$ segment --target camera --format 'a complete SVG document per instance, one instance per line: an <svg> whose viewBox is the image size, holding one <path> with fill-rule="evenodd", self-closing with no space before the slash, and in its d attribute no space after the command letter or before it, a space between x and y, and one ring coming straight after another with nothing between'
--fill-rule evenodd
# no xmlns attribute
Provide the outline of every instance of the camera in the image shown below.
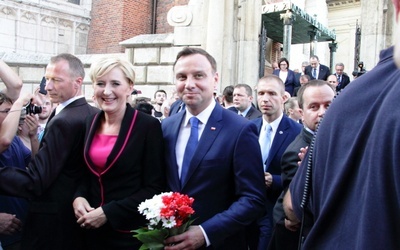
<svg viewBox="0 0 400 250"><path fill-rule="evenodd" d="M26 112L26 114L38 114L42 112L42 107L40 106L34 105L32 102L32 98L30 101L24 108Z"/></svg>
<svg viewBox="0 0 400 250"><path fill-rule="evenodd" d="M364 67L364 66L363 62L359 62L358 65L359 70L356 70L352 72L353 77L355 78L359 77L367 72Z"/></svg>

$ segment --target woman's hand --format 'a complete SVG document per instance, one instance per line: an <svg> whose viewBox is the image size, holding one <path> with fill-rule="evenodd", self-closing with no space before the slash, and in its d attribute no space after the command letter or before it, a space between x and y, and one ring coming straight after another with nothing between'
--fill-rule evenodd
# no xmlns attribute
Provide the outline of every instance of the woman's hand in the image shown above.
<svg viewBox="0 0 400 250"><path fill-rule="evenodd" d="M82 216L78 219L77 223L81 225L82 228L91 229L99 228L107 222L107 219L101 206L89 212Z"/></svg>

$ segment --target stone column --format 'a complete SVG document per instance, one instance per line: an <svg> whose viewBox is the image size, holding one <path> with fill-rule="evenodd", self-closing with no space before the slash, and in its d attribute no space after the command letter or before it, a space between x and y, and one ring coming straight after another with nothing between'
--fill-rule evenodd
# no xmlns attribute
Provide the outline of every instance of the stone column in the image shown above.
<svg viewBox="0 0 400 250"><path fill-rule="evenodd" d="M238 6L239 10L238 31L238 46L237 50L238 56L237 62L238 66L237 77L237 83L244 83L250 85L252 88L257 82L259 77L258 72L260 61L260 45L259 38L261 31L261 8L262 4L261 1L237 1L240 2Z"/></svg>
<svg viewBox="0 0 400 250"><path fill-rule="evenodd" d="M330 64L331 74L333 71L333 69L335 61L335 56L337 49L337 43L333 41L329 44L330 54Z"/></svg>
<svg viewBox="0 0 400 250"><path fill-rule="evenodd" d="M308 32L308 33L310 37L310 57L314 55L316 55L316 50L318 42L319 31L315 30L311 31Z"/></svg>
<svg viewBox="0 0 400 250"><path fill-rule="evenodd" d="M205 12L208 18L206 27L205 32L206 30L206 35L205 50L209 53L215 58L217 62L218 72L221 72L222 67L223 43L224 26L225 8L225 0L208 0L207 8ZM222 80L221 74L219 79Z"/></svg>
<svg viewBox="0 0 400 250"><path fill-rule="evenodd" d="M292 26L294 17L289 9L288 11L284 14L282 14L281 13L280 18L283 19L284 28L283 41L283 57L285 57L289 62L290 60L290 50L291 46L292 30Z"/></svg>
<svg viewBox="0 0 400 250"><path fill-rule="evenodd" d="M368 1L361 1L361 29L362 34L361 38L360 57L360 61L363 61L367 70L373 68L379 60L379 54L381 50L386 48L391 45L393 24L393 4L388 0L372 0Z"/></svg>

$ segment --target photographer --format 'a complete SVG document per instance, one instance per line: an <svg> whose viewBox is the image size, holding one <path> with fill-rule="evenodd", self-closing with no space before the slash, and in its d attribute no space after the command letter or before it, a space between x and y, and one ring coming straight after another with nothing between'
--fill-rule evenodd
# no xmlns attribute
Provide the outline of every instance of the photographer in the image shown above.
<svg viewBox="0 0 400 250"><path fill-rule="evenodd" d="M356 70L352 72L353 78L354 79L355 79L359 77L367 72L364 68L364 66L363 62L360 62L358 65L359 70Z"/></svg>
<svg viewBox="0 0 400 250"><path fill-rule="evenodd" d="M0 107L3 107L0 111L2 116L6 115L4 119L1 124L0 135L0 153L6 150L11 144L13 140L16 135L19 124L21 117L21 112L24 112L26 104L29 103L32 97L32 94L28 94L22 95L13 103L8 101L8 100L12 101L4 94L0 92ZM32 115L27 114L26 116L22 115L22 119L26 119L27 123L31 126L34 126L33 122L37 119ZM37 141L32 137L33 146ZM37 151L38 145L37 143L35 148L30 148Z"/></svg>
<svg viewBox="0 0 400 250"><path fill-rule="evenodd" d="M26 147L18 136L16 136L18 126L21 116L21 112L24 103L29 102L30 96L20 97L20 91L22 87L22 81L14 71L0 59L0 77L6 87L0 93L0 166L11 165L16 168L25 169L31 158L31 151ZM21 232L27 211L27 200L8 196L0 196L0 238L1 244L4 250L13 249L19 249L21 237ZM35 120L35 116L27 116L25 120L26 122L25 127L29 123L34 124ZM29 125L28 129L34 128Z"/></svg>

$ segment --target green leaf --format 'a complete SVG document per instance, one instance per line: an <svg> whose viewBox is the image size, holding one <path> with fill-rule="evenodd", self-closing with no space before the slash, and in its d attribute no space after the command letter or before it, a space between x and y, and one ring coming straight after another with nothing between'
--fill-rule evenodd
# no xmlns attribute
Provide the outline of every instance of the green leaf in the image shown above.
<svg viewBox="0 0 400 250"><path fill-rule="evenodd" d="M165 229L161 229L149 230L147 228L143 228L131 231L136 233L137 234L132 236L135 237L140 241L144 244L140 247L140 250L155 249L163 249L164 247L163 240L167 237L168 233L169 232Z"/></svg>

